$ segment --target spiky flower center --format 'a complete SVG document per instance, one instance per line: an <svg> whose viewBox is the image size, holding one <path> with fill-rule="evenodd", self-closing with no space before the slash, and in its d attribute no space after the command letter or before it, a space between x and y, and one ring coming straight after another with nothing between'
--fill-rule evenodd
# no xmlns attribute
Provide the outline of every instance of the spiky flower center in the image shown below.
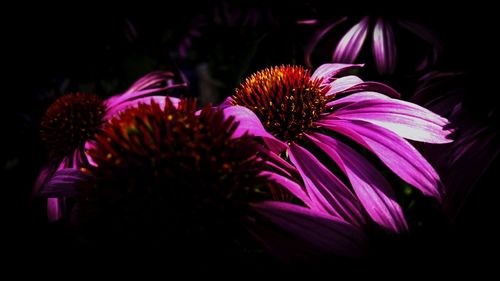
<svg viewBox="0 0 500 281"><path fill-rule="evenodd" d="M257 160L257 145L251 138L246 136L236 139L230 138L238 125L232 119L224 120L223 112L206 106L197 116L195 100L182 100L177 109L168 99L164 109L154 102L150 105L141 104L136 108L131 108L125 111L118 117L111 120L103 129L103 133L97 137L97 147L89 152L99 168L98 172L105 178L115 179L122 176L128 189L144 189L138 192L156 192L172 194L176 189L201 189L190 194L197 196L209 195L211 188L217 188L217 194L223 193L229 196L234 194L234 188L250 184L253 180L258 180L262 163ZM140 184L132 183L131 180L140 182ZM178 190L181 194L187 190Z"/></svg>
<svg viewBox="0 0 500 281"><path fill-rule="evenodd" d="M103 122L103 118L105 114L105 107L102 100L97 95L77 93L66 95L58 99L49 107L41 121L41 137L49 149L51 153L60 156L67 155L79 147L83 146L86 141L93 139Z"/></svg>
<svg viewBox="0 0 500 281"><path fill-rule="evenodd" d="M325 109L327 100L325 95L329 88L321 86L321 81L316 79L312 81L309 70L299 66L276 66L254 73L249 77L236 89L236 93L233 96L233 104L244 106L254 111L266 128L269 131L278 138L287 141L292 141L302 136L302 134L312 128L314 123Z"/></svg>

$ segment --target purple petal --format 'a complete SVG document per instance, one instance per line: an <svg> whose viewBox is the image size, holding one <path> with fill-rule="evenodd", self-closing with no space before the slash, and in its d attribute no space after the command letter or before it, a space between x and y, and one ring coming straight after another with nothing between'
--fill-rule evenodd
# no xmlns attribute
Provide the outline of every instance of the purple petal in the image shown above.
<svg viewBox="0 0 500 281"><path fill-rule="evenodd" d="M47 201L47 218L49 222L53 223L59 221L63 216L63 208L62 203L63 205L63 199L61 198L48 198Z"/></svg>
<svg viewBox="0 0 500 281"><path fill-rule="evenodd" d="M324 64L318 67L311 76L311 80L317 79L321 79L323 85L326 85L330 83L332 77L342 73L349 70L356 68L359 68L365 66L362 64L354 64L332 63L327 63L329 64Z"/></svg>
<svg viewBox="0 0 500 281"><path fill-rule="evenodd" d="M393 99L389 99L379 94L370 93L371 98L347 105L334 111L330 116L340 119L349 120L359 120L369 122L385 128L405 138L417 141L433 143L448 143L453 141L446 137L452 132L443 128L449 123L448 120L418 105L409 102Z"/></svg>
<svg viewBox="0 0 500 281"><path fill-rule="evenodd" d="M364 225L365 221L361 210L362 208L358 200L346 186L309 152L305 149L293 143L290 146L289 154L291 162L296 166L304 181L306 189L316 209L340 217L349 222L359 226Z"/></svg>
<svg viewBox="0 0 500 281"><path fill-rule="evenodd" d="M336 120L331 119L315 123L315 124L340 133L346 135L374 153L396 174L408 183L414 186L420 190L426 195L434 197L439 200L441 200L440 190L442 185L438 174L434 169L414 147L405 140L388 130L373 124L362 121Z"/></svg>
<svg viewBox="0 0 500 281"><path fill-rule="evenodd" d="M87 186L90 182L93 177L92 176L77 169L70 168L66 168L55 172L53 176L48 180L41 190L40 193L41 196L52 197L73 197L77 195L82 187Z"/></svg>
<svg viewBox="0 0 500 281"><path fill-rule="evenodd" d="M307 195L299 184L292 180L288 178L272 172L265 171L261 173L262 176L266 176L272 181L273 181L282 186L292 193L295 196L299 199L303 201L307 206L311 207L312 205L310 198Z"/></svg>
<svg viewBox="0 0 500 281"><path fill-rule="evenodd" d="M141 78L130 87L125 93L118 95L112 97L106 100L105 103L109 110L113 110L117 106L123 103L140 98L157 95L161 92L169 90L176 88L187 88L187 82L173 84L173 80L174 76L172 72L153 72L148 74Z"/></svg>
<svg viewBox="0 0 500 281"><path fill-rule="evenodd" d="M249 109L245 107L239 106L231 106L223 109L225 118L230 118L232 115L239 124L233 135L234 139L248 133L250 135L258 137L262 137L271 150L278 153L284 151L288 146L284 143L277 139L272 135L266 131L258 117Z"/></svg>
<svg viewBox="0 0 500 281"><path fill-rule="evenodd" d="M307 45L305 51L305 62L308 67L312 67L311 60L311 55L315 48L319 42L328 32L339 24L347 20L347 17L344 17L344 18L329 24L317 31Z"/></svg>
<svg viewBox="0 0 500 281"><path fill-rule="evenodd" d="M342 63L353 63L356 59L365 41L368 32L369 22L369 17L365 17L358 23L351 28L342 38L338 44L334 52L333 57L333 62Z"/></svg>
<svg viewBox="0 0 500 281"><path fill-rule="evenodd" d="M339 99L335 99L332 101L327 103L327 107L329 107L332 113L339 108L341 108L351 104L367 100L376 99L376 98L385 99L390 99L390 97L383 95L379 94L381 93L366 91L362 91L364 92L360 92L343 97ZM330 115L331 113L327 114Z"/></svg>
<svg viewBox="0 0 500 281"><path fill-rule="evenodd" d="M391 186L372 164L355 151L343 143L325 135L314 133L307 137L319 147L334 160L348 177L356 194L372 219L388 231L397 233L406 232L408 228L401 208L396 201L396 198Z"/></svg>
<svg viewBox="0 0 500 281"><path fill-rule="evenodd" d="M152 101L160 105L160 108L164 108L166 100L168 97L175 107L177 107L180 100L174 97L160 96L148 96L146 97L138 98L120 103L113 107L109 107L105 115L104 120L109 120L121 112L130 107L136 107L140 103L150 105Z"/></svg>
<svg viewBox="0 0 500 281"><path fill-rule="evenodd" d="M307 246L312 247L314 252L330 255L338 255L354 257L362 256L366 254L366 246L367 238L361 229L344 221L344 220L323 213L319 213L309 209L288 203L280 202L263 202L252 205L256 211L286 232L288 237L296 237L303 241ZM278 241L269 241L269 243L264 243L269 247L289 247L295 244L284 245ZM264 236L259 238L266 240L268 238ZM282 251L285 249L277 249Z"/></svg>
<svg viewBox="0 0 500 281"><path fill-rule="evenodd" d="M346 90L356 85L363 83L364 81L362 80L358 77L353 75L349 75L349 76L342 77L335 80L331 83L330 84L330 88L327 93L326 95L329 96Z"/></svg>
<svg viewBox="0 0 500 281"><path fill-rule="evenodd" d="M386 74L393 74L396 64L396 49L393 31L391 25L385 21L381 18L379 18L376 23L373 33L373 40L372 49L374 56L378 72L383 75Z"/></svg>

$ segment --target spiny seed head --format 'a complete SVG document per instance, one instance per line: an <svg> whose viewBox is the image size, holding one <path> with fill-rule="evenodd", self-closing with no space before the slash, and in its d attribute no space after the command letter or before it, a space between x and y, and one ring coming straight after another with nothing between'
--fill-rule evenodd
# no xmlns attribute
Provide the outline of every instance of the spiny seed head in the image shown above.
<svg viewBox="0 0 500 281"><path fill-rule="evenodd" d="M192 99L183 99L176 108L168 98L164 108L153 102L149 105L143 104L126 110L103 127L103 131L97 138L97 146L89 152L93 159L97 163L99 176L107 179L124 181L123 187L131 191L146 192L175 193L170 189L201 189L192 193L192 195L199 196L210 193L210 189L218 189L217 193L226 196L234 196L235 188L247 186L260 179L259 174L263 164L257 158L257 145L248 135L234 140L231 137L238 125L232 118L225 120L222 110L216 110L208 106L202 109L200 113L196 115L196 101Z"/></svg>
<svg viewBox="0 0 500 281"><path fill-rule="evenodd" d="M255 73L249 77L236 89L236 93L232 96L234 105L239 105L244 106L252 110L260 119L268 131L269 131L278 138L287 141L292 141L302 136L302 133L306 132L313 127L313 122L316 121L324 110L327 102L326 93L328 90L328 86L321 86L321 80L311 80L310 71L300 66L290 66L288 65L271 67Z"/></svg>
<svg viewBox="0 0 500 281"><path fill-rule="evenodd" d="M48 109L42 119L41 124L41 137L44 142L52 154L58 156L62 156L67 155L79 147L82 147L86 141L93 139L103 122L103 118L105 114L105 107L102 100L97 95L77 93L66 95L56 100Z"/></svg>

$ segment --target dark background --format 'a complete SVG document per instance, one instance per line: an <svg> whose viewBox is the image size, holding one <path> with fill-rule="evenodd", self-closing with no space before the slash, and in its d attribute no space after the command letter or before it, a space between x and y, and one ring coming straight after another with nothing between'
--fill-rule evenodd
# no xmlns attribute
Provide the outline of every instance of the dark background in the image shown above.
<svg viewBox="0 0 500 281"><path fill-rule="evenodd" d="M499 33L495 24L498 17L493 14L494 10L476 3L445 5L438 7L432 2L381 6L314 1L306 1L291 3L243 2L239 5L233 3L230 7L255 8L259 11L272 11L272 21L263 16L256 26L230 26L212 23L213 8L221 5L220 1L200 4L196 1L183 1L179 3L162 3L166 6L103 8L98 6L76 5L72 7L30 7L30 11L20 8L12 11L12 18L4 18L5 70L8 74L4 82L2 120L2 185L8 225L3 232L8 235L2 242L2 247L13 248L13 260L38 260L48 253L60 253L50 249L65 247L64 229L46 225L40 202L31 197L32 185L39 170L48 157L38 135L38 123L47 106L65 92L88 91L107 96L119 93L141 76L152 70L171 69L180 70L192 80L190 91L178 94L198 96L196 66L204 62L216 68L217 79L223 79L222 95L228 95L245 74L268 65L295 63L303 64L303 47L317 27L296 26L296 19L317 18L323 23L340 16L376 15L380 14L408 17L426 24L440 36L445 47L437 67L441 70L452 70L466 73L467 105L479 119L493 108L499 108L495 98L498 94L497 79L498 46L495 42ZM499 186L496 162L471 197L463 216L449 234L448 243L436 252L415 256L415 261L450 262L465 264L474 261L487 266L491 261L487 253L496 254L497 237L496 192L492 188ZM187 58L179 58L179 44L192 27L198 14L206 18L200 30L201 38L194 38ZM235 65L242 71L235 74L230 71ZM133 24L137 35L130 31L128 22ZM245 57L251 51L252 57Z"/></svg>

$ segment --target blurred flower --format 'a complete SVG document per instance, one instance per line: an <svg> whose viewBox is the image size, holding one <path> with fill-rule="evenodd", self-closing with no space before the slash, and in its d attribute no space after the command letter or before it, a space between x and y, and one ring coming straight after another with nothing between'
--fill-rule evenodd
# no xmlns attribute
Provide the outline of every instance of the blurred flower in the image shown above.
<svg viewBox="0 0 500 281"><path fill-rule="evenodd" d="M52 194L60 194L60 190L56 190L61 186L59 174L66 168L78 169L90 164L86 150L91 147L96 133L100 132L102 125L115 115L128 107L135 106L140 102L149 103L153 100L164 103L164 96L162 92L174 88L185 87L185 84L172 84L174 76L172 72L156 72L147 75L138 80L125 93L102 100L97 95L77 93L64 96L56 100L47 110L41 121L41 137L49 151L49 163L43 167L35 183L35 194L48 197L48 221L58 221L63 214L62 206L64 202L63 197L53 197Z"/></svg>
<svg viewBox="0 0 500 281"><path fill-rule="evenodd" d="M418 38L424 43L426 51L421 54L413 54L421 60L414 68L414 71L421 71L435 64L442 47L437 37L432 31L417 23L406 20L391 20L386 17L375 17L366 16L352 26L338 42L333 53L332 62L337 63L352 63L359 62L363 47L367 44L367 38L371 38L371 49L377 72L382 75L389 75L393 74L398 63L398 49L402 47L397 45L397 39L394 34L405 30L408 31ZM329 24L316 32L306 48L306 64L311 68L311 56L319 42L333 30L337 30L339 26L349 19L345 17L337 21ZM416 50L415 45L409 46L412 50ZM362 62L369 62L365 57Z"/></svg>
<svg viewBox="0 0 500 281"><path fill-rule="evenodd" d="M227 244L242 243L240 232L248 202L266 198L270 199L271 194L267 191L268 177L272 172L262 173L265 167L264 155L252 136L235 134L238 124L233 117L225 118L222 110L208 106L196 112L196 101L192 99L181 99L177 104L167 99L163 107L153 101L149 104L140 104L121 113L106 124L96 138L95 145L88 153L96 165L88 169L94 180L86 179L80 171L68 170L73 177L79 177L84 182L90 183L85 187L80 184L79 202L74 214L74 221L87 231L97 224L98 241L110 235L113 242L138 243L144 247L168 247L169 253L187 253L191 260L207 255L213 258L217 257L214 251L225 252ZM70 189L75 187L74 182L68 184Z"/></svg>
<svg viewBox="0 0 500 281"><path fill-rule="evenodd" d="M442 178L445 189L445 194L443 200L444 211L452 222L458 218L469 196L490 169L500 154L500 147L492 145L500 142L500 132L495 124L496 104L482 106L481 114L475 114L469 107L466 99L467 95L464 83L465 74L459 73L433 71L423 76L419 81L418 87L411 101L422 105L436 113L447 117L451 121L450 125L454 130L453 138L454 142L442 147L422 146L422 152L438 171Z"/></svg>
<svg viewBox="0 0 500 281"><path fill-rule="evenodd" d="M443 118L415 104L395 99L399 94L386 85L375 82L365 82L355 76L334 77L361 65L337 64L321 65L311 76L309 70L296 66L272 67L253 74L238 87L235 94L226 100L222 105L227 116L234 116L240 123L237 131L250 133L261 138L271 150L290 161L300 174L305 186L304 191L293 181L286 182L288 190L299 198L311 209L325 215L361 228L366 222L363 214L365 210L373 221L389 232L401 233L407 230L406 221L390 184L371 162L339 138L339 134L352 140L373 153L391 170L402 179L418 189L425 195L441 200L441 183L438 175L432 167L423 157L405 138L416 141L434 143L448 143L447 135L451 132L443 128L448 122ZM347 177L355 194L318 159L317 147L327 154Z"/></svg>

